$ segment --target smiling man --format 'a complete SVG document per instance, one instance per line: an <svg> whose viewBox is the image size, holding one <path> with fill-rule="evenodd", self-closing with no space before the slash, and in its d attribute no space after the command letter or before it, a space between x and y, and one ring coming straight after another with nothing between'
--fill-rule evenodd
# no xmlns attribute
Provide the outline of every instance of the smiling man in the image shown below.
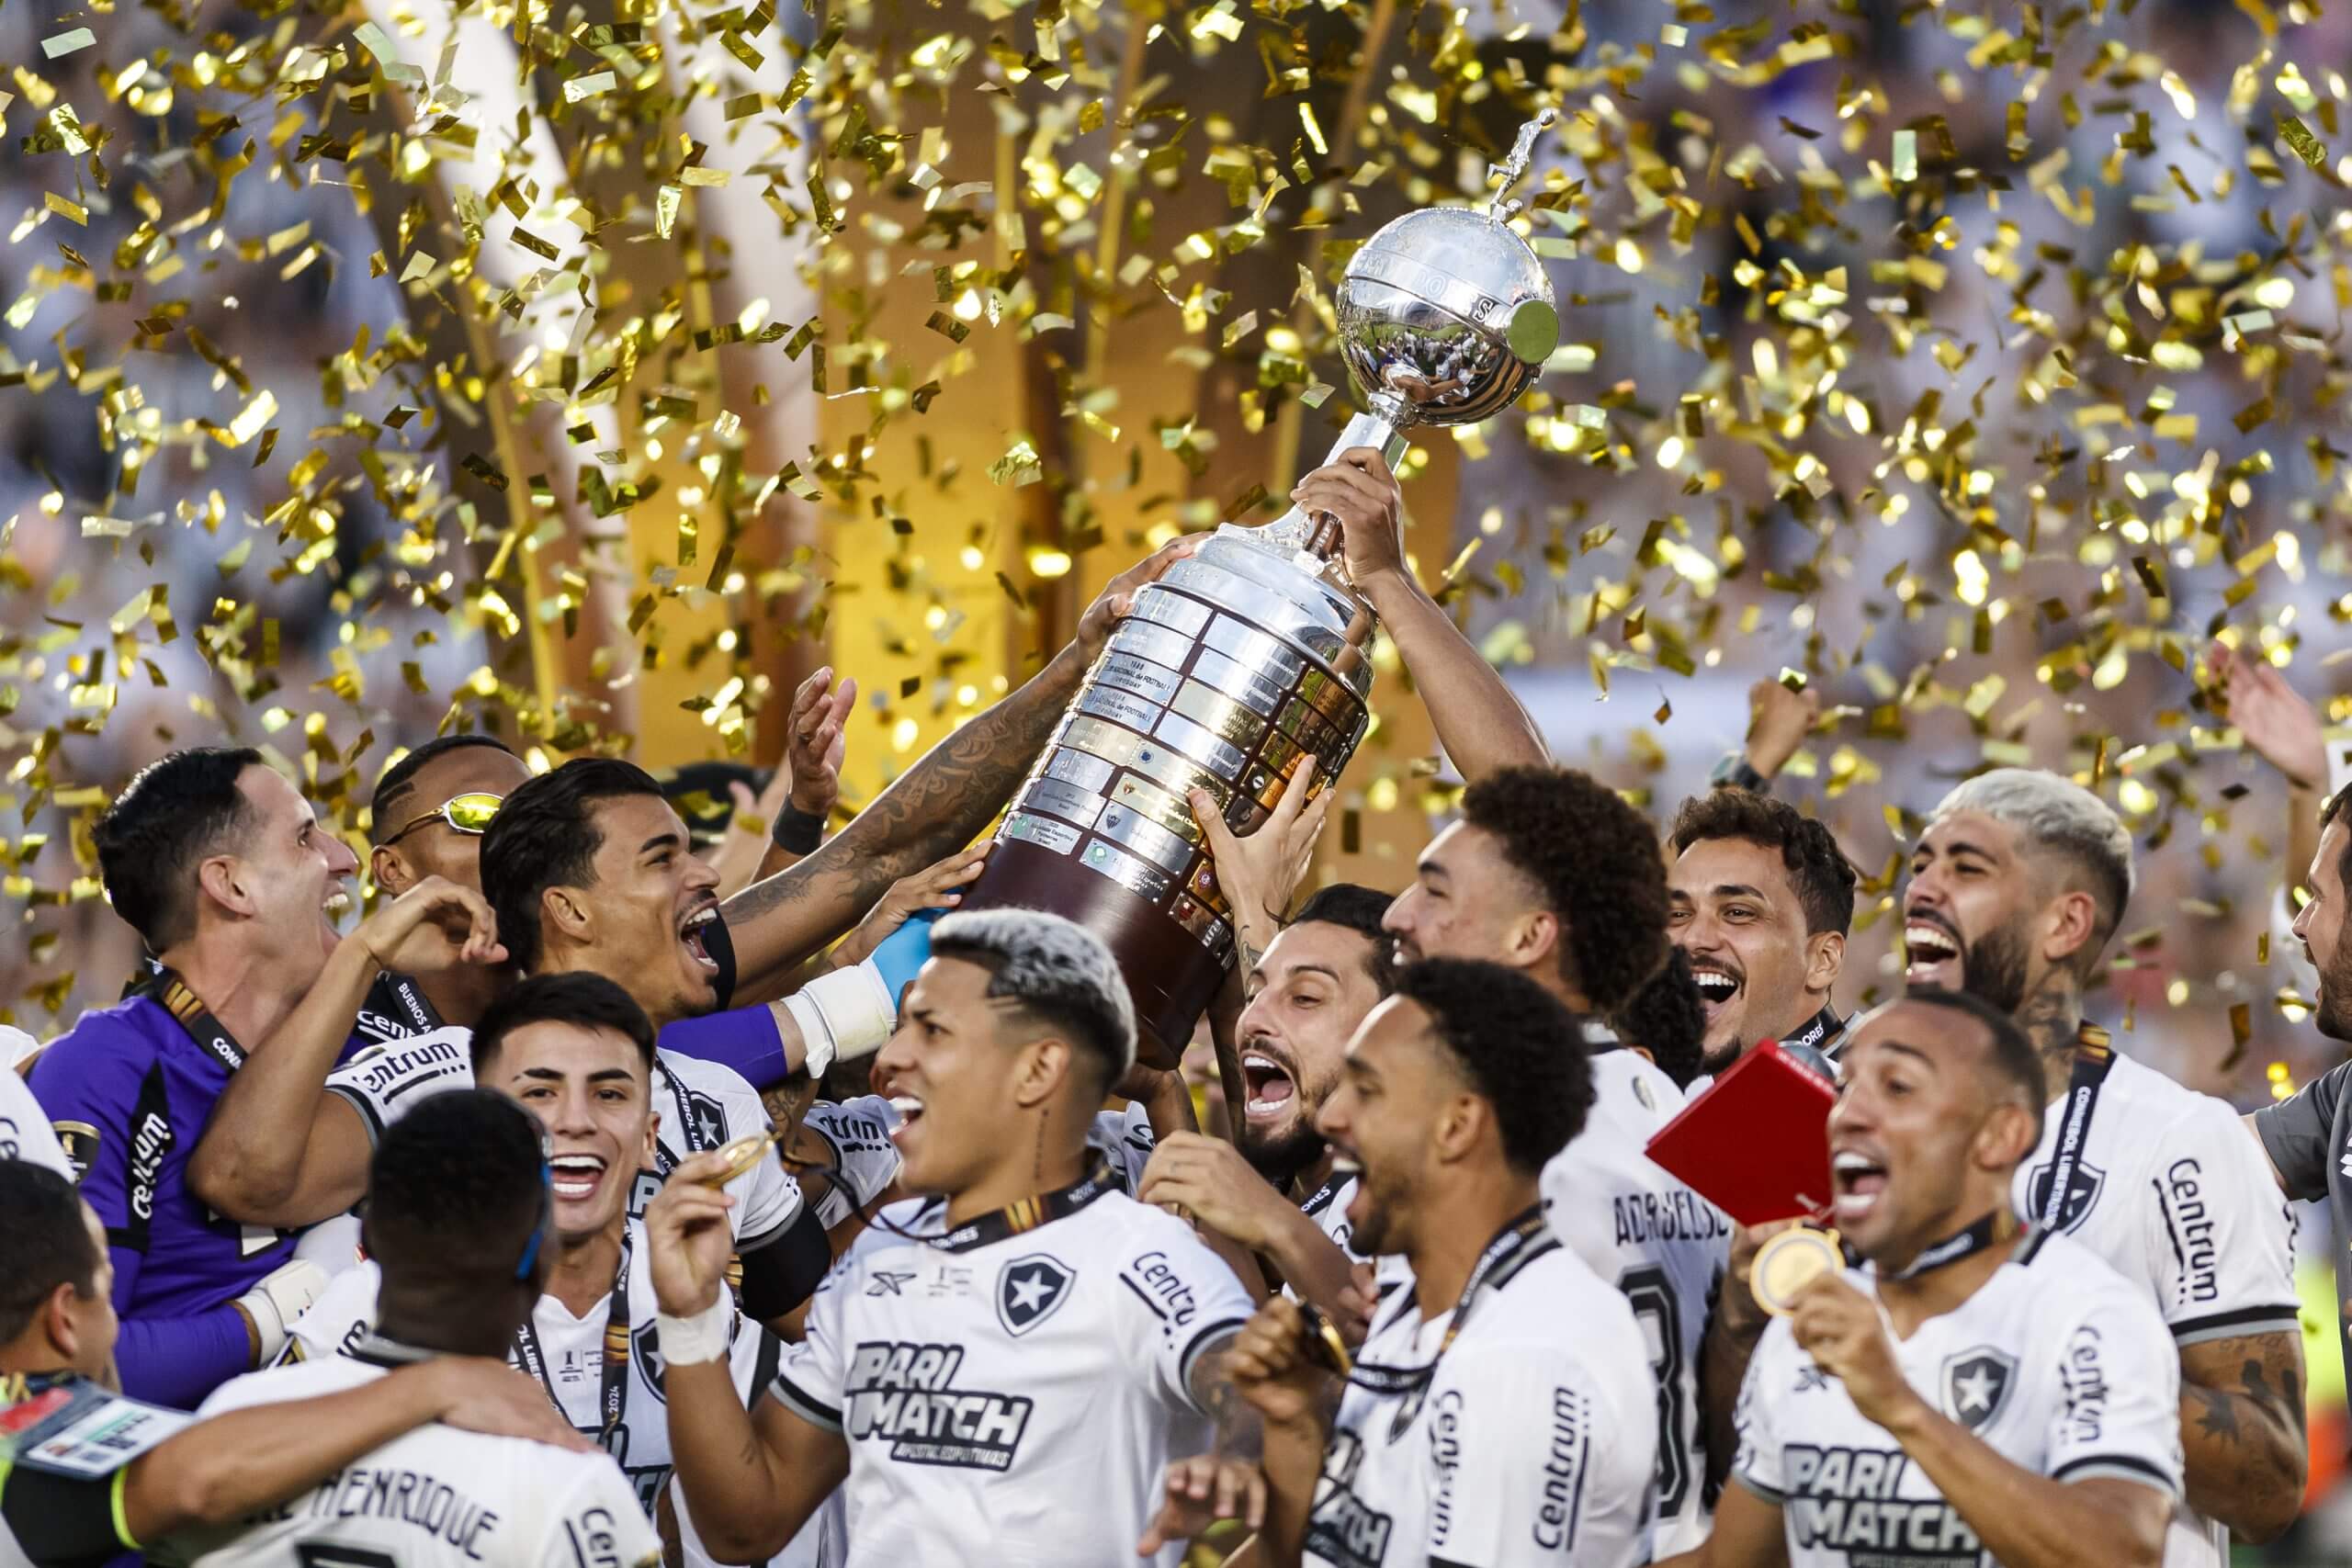
<svg viewBox="0 0 2352 1568"><path fill-rule="evenodd" d="M1963 990L2013 1017L2040 1052L2051 1096L2038 1149L2017 1170L2017 1212L2075 1238L2146 1292L2170 1326L2181 1361L2187 1495L2169 1532L2167 1568L2210 1568L2228 1561L2228 1535L2263 1542L2283 1531L2299 1514L2307 1464L2301 1356L2288 1216L2270 1175L2226 1102L2190 1090L2111 1048L2083 1022L2083 993L2128 903L2133 881L2130 834L2098 796L2053 773L1996 768L1956 786L1937 808L1914 852L1903 905L1910 985Z"/></svg>
<svg viewBox="0 0 2352 1568"><path fill-rule="evenodd" d="M942 919L896 1034L876 1061L876 1080L899 1106L902 1185L921 1196L886 1208L830 1275L769 1395L745 1413L722 1367L727 1198L703 1185L719 1168L708 1155L683 1165L648 1209L646 1225L668 1370L670 1437L684 1492L719 1557L743 1562L775 1551L844 1482L849 1568L967 1561L978 1555L1030 1568L1090 1568L1135 1559L1170 1453L1200 1447L1213 1414L1243 1416L1222 1374L1222 1349L1249 1310L1242 1286L1182 1221L1119 1193L1085 1141L1097 1107L1134 1061L1133 1008L1108 949L1071 921L1028 910L989 910ZM1171 1568L1180 1550L1170 1544L1150 1559Z"/></svg>
<svg viewBox="0 0 2352 1568"><path fill-rule="evenodd" d="M640 1222L628 1213L638 1173L652 1165L661 1111L650 1095L655 1037L644 1012L616 985L596 975L564 972L525 980L490 1008L471 1039L474 1081L519 1102L545 1128L553 1211L549 1266L537 1305L516 1330L508 1359L542 1384L557 1410L619 1462L650 1517L671 1479L662 1359ZM377 1326L379 1272L370 1264L341 1276L295 1327L296 1359L347 1354ZM775 1372L780 1343L738 1315L729 1317L727 1360L739 1399L747 1399ZM712 1562L682 1507L679 1516L685 1562L694 1566Z"/></svg>
<svg viewBox="0 0 2352 1568"><path fill-rule="evenodd" d="M1929 992L1889 1004L1855 1025L1829 1129L1838 1232L1861 1265L1844 1271L1826 1263L1764 1337L1741 1393L1739 1456L1707 1541L1660 1568L1847 1568L1899 1562L1951 1568L1994 1561L2012 1568L2157 1568L2181 1475L2177 1374L2167 1336L2143 1292L2080 1245L2022 1224L2011 1203L2012 1176L2038 1137L2044 1085L2038 1054L2005 1014L1967 995Z"/></svg>
<svg viewBox="0 0 2352 1568"><path fill-rule="evenodd" d="M220 1219L188 1184L189 1159L216 1103L255 1047L300 1004L338 945L327 908L345 897L356 857L319 824L308 801L254 750L175 751L134 776L100 819L94 833L104 886L117 913L138 931L162 970L121 1005L89 1012L42 1054L28 1082L75 1169L82 1194L105 1224L122 1330L119 1356L127 1393L189 1409L220 1382L277 1355L288 1324L325 1281L315 1266L294 1259L291 1235ZM330 1058L345 1045L349 1019L323 1045Z"/></svg>
<svg viewBox="0 0 2352 1568"><path fill-rule="evenodd" d="M1779 801L1728 785L1683 802L1669 830L1668 933L1689 956L1706 1019L1704 1073L1717 1076L1763 1040L1799 1043L1829 1053L1843 1027L1831 996L1840 974L1858 878L1826 827Z"/></svg>

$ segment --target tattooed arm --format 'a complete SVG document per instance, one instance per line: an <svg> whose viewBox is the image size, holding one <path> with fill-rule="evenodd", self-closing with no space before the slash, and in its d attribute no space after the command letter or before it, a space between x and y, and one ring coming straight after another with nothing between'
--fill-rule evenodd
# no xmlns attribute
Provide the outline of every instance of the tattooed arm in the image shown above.
<svg viewBox="0 0 2352 1568"><path fill-rule="evenodd" d="M2187 1467L2188 1500L2195 1508L2228 1527L2236 1540L2257 1545L2276 1539L2297 1519L2306 1484L2308 1452L2302 1404L2302 1353L2298 1334L2277 1332L2256 1336L2215 1339L2183 1347L2180 1424Z"/></svg>
<svg viewBox="0 0 2352 1568"><path fill-rule="evenodd" d="M1198 536L1175 541L1113 581L1081 617L1077 635L1035 677L944 739L819 851L787 870L746 887L722 906L739 966L735 1005L776 998L796 964L853 926L894 882L947 856L986 827L1026 773L1119 617L1126 613L1136 592L1198 547Z"/></svg>

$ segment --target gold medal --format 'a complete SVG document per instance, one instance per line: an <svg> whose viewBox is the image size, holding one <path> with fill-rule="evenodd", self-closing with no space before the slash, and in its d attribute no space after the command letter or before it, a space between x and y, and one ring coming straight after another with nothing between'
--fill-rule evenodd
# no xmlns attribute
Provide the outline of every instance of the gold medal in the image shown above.
<svg viewBox="0 0 2352 1568"><path fill-rule="evenodd" d="M1344 1378L1351 1374L1353 1368L1352 1358L1337 1325L1330 1316L1312 1303L1301 1301L1299 1306L1306 1331L1306 1348L1309 1359Z"/></svg>
<svg viewBox="0 0 2352 1568"><path fill-rule="evenodd" d="M1773 1316L1788 1316L1793 1312L1796 1296L1818 1276L1843 1269L1843 1258L1837 1233L1801 1225L1770 1237L1758 1251L1751 1267L1751 1291L1758 1304Z"/></svg>
<svg viewBox="0 0 2352 1568"><path fill-rule="evenodd" d="M763 1158L769 1145L781 1140L782 1134L773 1131L748 1134L732 1141L717 1151L727 1162L725 1171L705 1179L703 1185L714 1189L721 1188L753 1168Z"/></svg>

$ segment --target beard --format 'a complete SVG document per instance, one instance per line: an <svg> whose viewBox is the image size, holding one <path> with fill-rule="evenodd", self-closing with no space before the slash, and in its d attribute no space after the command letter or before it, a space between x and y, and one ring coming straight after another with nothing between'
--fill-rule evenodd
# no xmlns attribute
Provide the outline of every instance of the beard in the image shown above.
<svg viewBox="0 0 2352 1568"><path fill-rule="evenodd" d="M2025 1000L2028 984L2028 944L2021 919L1998 929L1964 946L1962 990L2013 1018Z"/></svg>
<svg viewBox="0 0 2352 1568"><path fill-rule="evenodd" d="M1286 1133L1269 1138L1253 1135L1244 1123L1236 1145L1252 1169L1279 1192L1287 1192L1298 1177L1323 1157L1328 1148L1327 1141L1314 1131L1312 1117L1303 1112Z"/></svg>
<svg viewBox="0 0 2352 1568"><path fill-rule="evenodd" d="M2352 1041L2352 926L2348 926L2321 971L2321 987L2314 1021L2321 1033L2331 1040Z"/></svg>
<svg viewBox="0 0 2352 1568"><path fill-rule="evenodd" d="M1721 1076L1736 1064L1745 1053L1745 1048L1737 1041L1704 1054L1702 1058L1700 1068L1702 1075L1713 1077Z"/></svg>

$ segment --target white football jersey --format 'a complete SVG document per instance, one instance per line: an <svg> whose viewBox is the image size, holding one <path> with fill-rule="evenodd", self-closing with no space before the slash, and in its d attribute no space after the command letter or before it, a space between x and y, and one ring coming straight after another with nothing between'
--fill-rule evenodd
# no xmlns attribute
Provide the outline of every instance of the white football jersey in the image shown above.
<svg viewBox="0 0 2352 1568"><path fill-rule="evenodd" d="M1351 1261L1363 1261L1363 1256L1351 1245L1352 1226L1347 1216L1347 1210L1357 1190L1358 1178L1351 1175L1327 1181L1301 1205L1302 1210L1319 1230L1345 1253Z"/></svg>
<svg viewBox="0 0 2352 1568"><path fill-rule="evenodd" d="M718 1148L741 1136L771 1131L774 1124L756 1091L734 1070L718 1064L657 1049L650 1088L651 1105L661 1115L657 1133L658 1169L640 1173L630 1198L629 1213L638 1218L672 1168L690 1155ZM329 1076L325 1087L355 1106L372 1141L418 1100L441 1090L472 1087L470 1030L447 1025L425 1034L390 1042L364 1050ZM727 1185L738 1202L729 1215L740 1251L750 1251L778 1235L797 1216L802 1204L798 1189L772 1146L752 1168Z"/></svg>
<svg viewBox="0 0 2352 1568"><path fill-rule="evenodd" d="M607 1455L574 1453L518 1438L490 1437L435 1424L417 1428L360 1459L305 1495L248 1520L232 1538L204 1536L198 1568L274 1568L299 1562L308 1568L648 1568L661 1562L661 1546L629 1484ZM417 1353L370 1337L351 1355L274 1369L233 1379L206 1400L198 1416L326 1395L373 1382Z"/></svg>
<svg viewBox="0 0 2352 1568"><path fill-rule="evenodd" d="M885 1097L868 1095L840 1102L821 1101L810 1105L801 1124L822 1139L832 1152L836 1181L819 1209L819 1219L828 1231L837 1227L855 1210L865 1211L890 1188L899 1170L899 1157L890 1134L900 1124L900 1115ZM1141 1102L1130 1102L1125 1110L1098 1112L1088 1129L1087 1145L1104 1156L1120 1190L1133 1196L1156 1145L1154 1133Z"/></svg>
<svg viewBox="0 0 2352 1568"><path fill-rule="evenodd" d="M11 1066L0 1066L0 1159L19 1159L46 1167L74 1182L79 1178L53 1131L51 1119L33 1095L26 1080Z"/></svg>
<svg viewBox="0 0 2352 1568"><path fill-rule="evenodd" d="M662 1486L673 1484L662 1362L655 1320L657 1311L640 1223L632 1219L627 1344L629 1362L618 1420L609 1437L604 1432L603 1374L608 1342L609 1300L599 1302L587 1316L576 1316L557 1296L542 1294L535 1308L528 1340L537 1366L518 1348L509 1352L509 1363L541 1381L566 1418L585 1436L599 1440L628 1477L641 1509L650 1518ZM375 1332L381 1270L370 1261L340 1274L294 1325L281 1363L355 1356ZM737 1391L746 1403L773 1378L782 1348L779 1340L736 1316L729 1359ZM673 1493L687 1563L696 1568L712 1563L687 1515L682 1488Z"/></svg>
<svg viewBox="0 0 2352 1568"><path fill-rule="evenodd" d="M1438 1354L1454 1313L1449 1308L1424 1322L1416 1292L1401 1289L1384 1300L1358 1360L1381 1367L1420 1368L1437 1358L1432 1379L1419 1390L1388 1394L1351 1383L1343 1394L1316 1488L1306 1540L1306 1561L1336 1568L1422 1568L1433 1561L1490 1568L1575 1563L1579 1568L1617 1568L1650 1562L1650 1498L1656 1470L1656 1399L1641 1328L1628 1302L1557 1240L1541 1231L1520 1257L1500 1264L1479 1291L1459 1338Z"/></svg>
<svg viewBox="0 0 2352 1568"><path fill-rule="evenodd" d="M774 1396L806 1420L842 1434L851 1456L845 1495L850 1564L862 1568L987 1560L1036 1568L1089 1568L1136 1562L1135 1544L1159 1506L1167 1461L1205 1450L1211 1433L1189 1386L1196 1359L1238 1329L1252 1307L1240 1283L1180 1220L1125 1196L1106 1178L947 1232L936 1199L893 1203L842 1256L814 1300L805 1341L786 1348ZM1181 1542L1151 1560L1168 1568L1182 1559ZM892 1227L936 1239L909 1241Z"/></svg>
<svg viewBox="0 0 2352 1568"><path fill-rule="evenodd" d="M2233 1108L2118 1053L2102 1085L2060 1223L2066 1235L2101 1258L2154 1303L2177 1346L2276 1332L2300 1336L2290 1210L2263 1151ZM2230 1561L2227 1530L2182 1504L2167 1532L2165 1568L2220 1568ZM2068 1099L2064 1093L2046 1111L2041 1144L2016 1178L2012 1200L2020 1213L2039 1222L2049 1191Z"/></svg>
<svg viewBox="0 0 2352 1568"><path fill-rule="evenodd" d="M1912 1388L2020 1468L2061 1481L2114 1476L2180 1495L2183 1461L2178 1431L2179 1372L2176 1352L2143 1290L2068 1238L2038 1234L1963 1303L1894 1343L1896 1359ZM1891 1435L1859 1414L1840 1382L1817 1368L1784 1318L1772 1322L1753 1356L1740 1396L1735 1479L1781 1508L1791 1568L1856 1568L1898 1562L1905 1568L1993 1568L1976 1533ZM1858 1290L1875 1294L1875 1278L1866 1269L1844 1275Z"/></svg>
<svg viewBox="0 0 2352 1568"><path fill-rule="evenodd" d="M1707 1532L1709 1516L1703 1502L1702 1416L1698 1390L1700 1347L1713 1291L1727 1265L1731 1224L1719 1211L1646 1156L1646 1143L1684 1106L1683 1095L1662 1071L1632 1049L1610 1048L1591 1055L1595 1100L1585 1128L1543 1171L1540 1185L1552 1231L1602 1278L1623 1292L1641 1325L1657 1389L1657 1552L1661 1556L1693 1548Z"/></svg>

